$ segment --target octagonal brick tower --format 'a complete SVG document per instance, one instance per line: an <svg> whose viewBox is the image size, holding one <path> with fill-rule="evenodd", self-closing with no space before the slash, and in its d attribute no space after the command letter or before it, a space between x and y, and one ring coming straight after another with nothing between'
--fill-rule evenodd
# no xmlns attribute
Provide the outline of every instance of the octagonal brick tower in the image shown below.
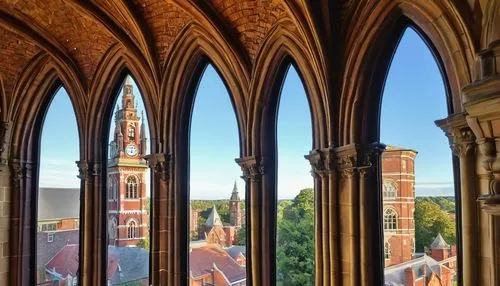
<svg viewBox="0 0 500 286"><path fill-rule="evenodd" d="M382 179L383 209L384 245L385 267L411 260L415 252L415 224L414 220L415 200L415 160L417 153L415 150L405 149L393 146L388 146L382 155Z"/></svg>

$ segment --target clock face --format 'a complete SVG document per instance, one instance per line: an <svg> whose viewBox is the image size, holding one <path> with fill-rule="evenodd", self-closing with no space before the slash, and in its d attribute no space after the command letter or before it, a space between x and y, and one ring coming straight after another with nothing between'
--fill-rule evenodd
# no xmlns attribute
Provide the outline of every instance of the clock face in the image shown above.
<svg viewBox="0 0 500 286"><path fill-rule="evenodd" d="M133 156L137 155L137 147L135 145L131 144L130 144L126 147L126 151L125 149L127 155L129 156Z"/></svg>

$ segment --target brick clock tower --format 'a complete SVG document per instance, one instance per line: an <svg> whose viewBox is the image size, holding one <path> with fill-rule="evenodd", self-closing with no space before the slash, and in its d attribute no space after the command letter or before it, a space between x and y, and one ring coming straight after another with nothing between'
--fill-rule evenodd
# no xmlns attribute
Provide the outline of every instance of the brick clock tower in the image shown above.
<svg viewBox="0 0 500 286"><path fill-rule="evenodd" d="M131 78L127 76L123 91L121 101L115 114L115 126L112 140L109 145L108 174L108 225L109 245L122 246L134 246L142 239L148 235L148 225L149 221L146 208L146 177L147 165L143 157L147 151L147 139L146 139L144 118L138 117Z"/></svg>
<svg viewBox="0 0 500 286"><path fill-rule="evenodd" d="M412 259L415 251L415 225L414 220L415 198L415 192L414 188L415 180L415 172L414 163L417 152L413 150L399 148L392 146L388 146L382 155L383 201L384 253L386 267L408 261Z"/></svg>
<svg viewBox="0 0 500 286"><path fill-rule="evenodd" d="M238 191L236 182L235 181L232 193L230 199L229 213L230 219L230 225L233 226L238 227L238 228L242 226L242 219L241 202Z"/></svg>

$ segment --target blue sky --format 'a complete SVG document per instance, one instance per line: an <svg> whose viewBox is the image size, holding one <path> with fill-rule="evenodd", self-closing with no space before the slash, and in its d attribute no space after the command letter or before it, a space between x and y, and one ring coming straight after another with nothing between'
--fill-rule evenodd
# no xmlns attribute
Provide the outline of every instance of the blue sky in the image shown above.
<svg viewBox="0 0 500 286"><path fill-rule="evenodd" d="M445 93L443 84L439 70L429 50L417 34L409 28L403 36L390 68L383 96L381 126L381 141L386 144L419 150L416 161L416 195L452 195L452 182L451 153L446 139L442 131L434 125L434 120L447 117ZM244 192L244 182L240 178L241 170L233 160L239 156L239 147L236 118L226 88L213 67L208 66L203 76L196 96L191 125L190 153L191 159L191 199L211 199L228 198L236 179L242 197ZM292 198L303 188L313 186L309 163L302 157L311 150L312 138L310 116L304 89L295 70L291 68L286 77L281 96L278 117L278 198ZM42 149L40 179L40 187L79 187L79 181L76 177L78 171L74 162L79 158L78 143L75 117L68 97L64 89L60 89L54 98L45 120L42 135ZM134 91L139 101L139 110L144 110L137 86Z"/></svg>

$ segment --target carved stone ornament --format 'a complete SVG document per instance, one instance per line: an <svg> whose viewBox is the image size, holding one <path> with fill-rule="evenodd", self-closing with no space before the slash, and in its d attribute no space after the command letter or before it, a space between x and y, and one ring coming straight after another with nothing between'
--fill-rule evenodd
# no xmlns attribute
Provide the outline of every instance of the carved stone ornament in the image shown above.
<svg viewBox="0 0 500 286"><path fill-rule="evenodd" d="M264 175L264 163L262 158L259 158L255 156L250 156L248 157L247 157L235 159L236 163L241 167L243 174L241 178L248 182L249 180L255 182L255 181L259 181L261 180L263 175Z"/></svg>
<svg viewBox="0 0 500 286"><path fill-rule="evenodd" d="M87 162L85 161L75 161L78 167L79 173L77 176L79 178L84 181L87 181L89 177L89 166Z"/></svg>
<svg viewBox="0 0 500 286"><path fill-rule="evenodd" d="M13 159L10 165L11 172L11 176L14 188L18 188L21 186L21 182L27 178L31 177L32 166L32 162L19 161L21 160Z"/></svg>
<svg viewBox="0 0 500 286"><path fill-rule="evenodd" d="M450 146L454 154L458 156L464 156L468 154L472 154L475 149L475 137L473 131L468 127L463 127L461 128L455 128L451 130L448 136L450 141Z"/></svg>
<svg viewBox="0 0 500 286"><path fill-rule="evenodd" d="M356 171L360 171L362 176L366 174L366 173L374 170L375 163L377 158L385 149L385 145L380 143L373 143L367 146L362 146L355 144L339 147L335 149L337 158L337 167L342 177L349 177L353 175Z"/></svg>
<svg viewBox="0 0 500 286"><path fill-rule="evenodd" d="M330 148L326 148L321 150L317 149L312 150L308 155L304 156L310 163L312 168L311 173L314 177L322 176L322 177L336 170L336 157L334 149Z"/></svg>
<svg viewBox="0 0 500 286"><path fill-rule="evenodd" d="M152 170L157 177L158 175L161 180L166 181L169 179L170 165L170 164L172 160L172 156L168 154L161 153L158 153L154 154L150 154L143 157L147 161L148 165Z"/></svg>
<svg viewBox="0 0 500 286"><path fill-rule="evenodd" d="M11 124L8 122L4 121L0 122L0 165L6 166L8 161L7 158L7 152L8 140Z"/></svg>

